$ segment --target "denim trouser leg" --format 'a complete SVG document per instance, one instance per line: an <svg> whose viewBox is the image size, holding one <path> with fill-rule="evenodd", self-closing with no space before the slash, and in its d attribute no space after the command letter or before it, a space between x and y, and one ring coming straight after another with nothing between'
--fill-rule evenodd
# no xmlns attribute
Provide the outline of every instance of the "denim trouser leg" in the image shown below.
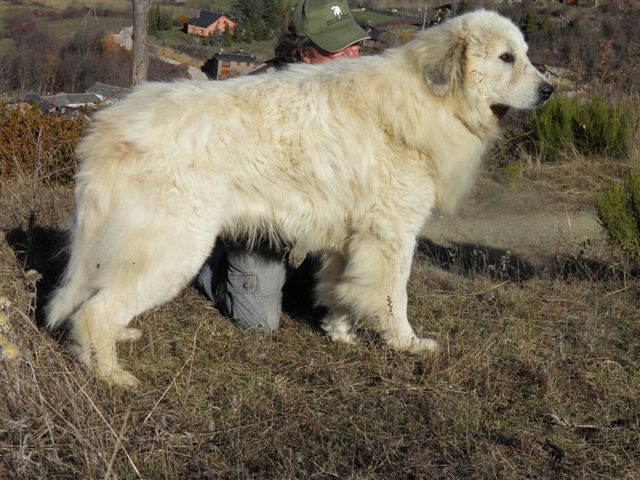
<svg viewBox="0 0 640 480"><path fill-rule="evenodd" d="M282 287L286 279L286 269L281 255L272 249L262 245L250 252L241 248L225 246L219 243L198 277L198 283L205 292L216 304L223 314L229 316L234 324L243 329L251 329L261 332L270 332L278 329L282 307Z"/></svg>
<svg viewBox="0 0 640 480"><path fill-rule="evenodd" d="M226 267L226 255L227 257L226 247L220 242L218 242L213 251L201 269L196 280L197 285L206 295L210 299L216 302L219 292L215 291L219 288L219 280L223 273L223 271Z"/></svg>

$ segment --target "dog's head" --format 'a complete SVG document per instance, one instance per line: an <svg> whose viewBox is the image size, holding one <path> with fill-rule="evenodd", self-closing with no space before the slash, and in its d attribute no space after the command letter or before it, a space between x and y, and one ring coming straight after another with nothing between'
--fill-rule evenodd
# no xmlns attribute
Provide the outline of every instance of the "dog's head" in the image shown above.
<svg viewBox="0 0 640 480"><path fill-rule="evenodd" d="M508 19L496 13L481 10L456 17L419 34L415 41L422 63L421 68L429 88L437 97L452 94L464 96L467 101L498 116L502 116L508 108L528 109L543 104L553 92L553 88L532 64L527 56L528 47L519 29Z"/></svg>

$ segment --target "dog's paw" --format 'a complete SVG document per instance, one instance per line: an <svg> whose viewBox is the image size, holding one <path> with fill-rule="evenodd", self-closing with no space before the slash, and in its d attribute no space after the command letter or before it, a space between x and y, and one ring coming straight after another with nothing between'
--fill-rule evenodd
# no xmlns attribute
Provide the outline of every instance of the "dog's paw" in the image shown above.
<svg viewBox="0 0 640 480"><path fill-rule="evenodd" d="M333 342L344 343L354 345L358 345L363 343L364 339L362 335L357 332L351 331L346 331L341 329L337 330L327 331L327 334Z"/></svg>
<svg viewBox="0 0 640 480"><path fill-rule="evenodd" d="M416 354L424 352L432 352L437 350L439 346L438 342L436 340L429 338L421 338L414 336L412 336L403 340L399 340L395 339L391 340L387 340L388 345L395 350L401 352L407 352Z"/></svg>
<svg viewBox="0 0 640 480"><path fill-rule="evenodd" d="M322 328L333 342L345 343L355 345L363 343L363 335L355 329L353 323L345 316L328 316L322 323Z"/></svg>
<svg viewBox="0 0 640 480"><path fill-rule="evenodd" d="M436 340L429 338L420 338L416 337L412 339L412 340L407 350L411 353L434 352L439 348L439 344Z"/></svg>
<svg viewBox="0 0 640 480"><path fill-rule="evenodd" d="M137 387L139 383L138 379L131 373L122 369L115 369L108 373L101 373L99 376L110 385L132 389Z"/></svg>
<svg viewBox="0 0 640 480"><path fill-rule="evenodd" d="M346 344L355 345L371 344L377 339L376 335L370 332L358 330L349 331L327 332L328 335L333 342L346 343Z"/></svg>
<svg viewBox="0 0 640 480"><path fill-rule="evenodd" d="M142 335L142 330L135 328L125 328L117 335L117 341L136 341L140 339Z"/></svg>

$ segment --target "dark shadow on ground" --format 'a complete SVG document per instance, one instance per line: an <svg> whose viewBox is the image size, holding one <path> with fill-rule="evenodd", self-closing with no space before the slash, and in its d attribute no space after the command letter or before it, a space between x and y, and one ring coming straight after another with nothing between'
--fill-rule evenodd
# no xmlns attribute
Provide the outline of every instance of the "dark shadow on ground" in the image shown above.
<svg viewBox="0 0 640 480"><path fill-rule="evenodd" d="M535 265L524 258L510 251L482 245L454 243L448 246L439 245L427 239L421 239L418 243L417 251L438 267L465 276L478 275L515 282L527 281L535 276L543 276L568 281L621 281L627 278L640 278L640 268L630 268L622 263L608 262L588 258L584 252L573 255L561 255L551 258L539 265Z"/></svg>
<svg viewBox="0 0 640 480"><path fill-rule="evenodd" d="M555 257L553 264L553 268L548 269L549 274L556 278L564 280L601 281L622 281L627 279L640 277L640 268L636 267L630 268L619 262L610 262L606 263L599 261L587 258L583 252L576 255L564 255Z"/></svg>
<svg viewBox="0 0 640 480"><path fill-rule="evenodd" d="M438 267L464 276L475 275L481 275L499 279L517 282L528 280L538 273L537 268L525 259L509 251L486 246L458 243L454 243L449 246L439 245L428 239L420 239L418 242L417 251L425 256Z"/></svg>
<svg viewBox="0 0 640 480"><path fill-rule="evenodd" d="M32 306L35 310L36 323L40 327L44 326L44 307L48 297L59 281L67 261L67 256L64 248L67 238L67 232L47 227L34 226L27 229L15 228L3 233L7 242L14 251L25 271L35 270L40 274L40 278L36 281L36 294Z"/></svg>
<svg viewBox="0 0 640 480"><path fill-rule="evenodd" d="M535 266L524 258L507 250L472 244L455 243L449 246L439 245L427 239L419 239L417 249L418 253L438 267L464 276L479 275L515 282L523 282L537 275L566 280L593 281L620 281L626 278L640 278L640 268L630 269L621 264L609 264L588 258L583 254L558 256L541 266ZM33 226L27 229L15 228L4 232L5 239L14 251L25 271L36 270L41 276L36 282L36 295L32 306L35 310L37 326L43 327L44 323L44 307L50 294L58 283L67 261L66 245L68 232L48 227ZM306 323L316 329L320 329L320 321L328 313L326 308L313 306L314 275L320 267L317 257L308 256L299 268L291 274L283 289L283 310L296 320Z"/></svg>
<svg viewBox="0 0 640 480"><path fill-rule="evenodd" d="M283 311L296 320L310 325L313 329L321 331L321 321L328 313L328 309L321 306L315 308L314 303L313 292L316 282L315 275L321 267L319 256L312 255L308 255L296 270L291 272L283 288Z"/></svg>

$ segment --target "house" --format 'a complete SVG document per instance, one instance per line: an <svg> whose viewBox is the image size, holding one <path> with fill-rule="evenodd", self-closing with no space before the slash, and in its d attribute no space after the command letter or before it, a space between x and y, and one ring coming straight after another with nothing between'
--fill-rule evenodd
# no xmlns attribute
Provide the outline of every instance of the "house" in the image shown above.
<svg viewBox="0 0 640 480"><path fill-rule="evenodd" d="M384 31L383 29L377 28L369 23L365 24L367 25L360 24L360 27L369 35L369 39L365 39L362 43L363 48L369 48L373 49L375 46L381 35Z"/></svg>
<svg viewBox="0 0 640 480"><path fill-rule="evenodd" d="M448 18L453 11L453 15L457 9L458 5L454 3L454 4L449 3L445 4L439 6L434 9L436 11L432 24L438 24L442 22Z"/></svg>
<svg viewBox="0 0 640 480"><path fill-rule="evenodd" d="M130 93L132 90L128 88L120 87L97 82L87 89L86 93L91 93L100 96L108 105L116 101L120 100Z"/></svg>
<svg viewBox="0 0 640 480"><path fill-rule="evenodd" d="M370 23L365 25L361 24L360 25L370 37L362 42L363 52L372 53L380 53L388 48L392 48L398 46L399 42L398 36L390 30L372 26Z"/></svg>
<svg viewBox="0 0 640 480"><path fill-rule="evenodd" d="M114 86L97 82L84 93L66 93L62 92L51 95L43 95L33 92L29 93L23 98L24 102L34 103L38 104L42 112L54 114L69 114L74 115L86 112L112 104L117 101L122 99L132 91L130 88Z"/></svg>
<svg viewBox="0 0 640 480"><path fill-rule="evenodd" d="M79 93L75 94L59 93L54 95L41 97L41 109L50 113L73 114L76 112L85 112L98 106L103 100L102 96L92 93Z"/></svg>
<svg viewBox="0 0 640 480"><path fill-rule="evenodd" d="M198 17L189 19L187 25L187 33L189 34L207 37L212 36L216 30L220 33L224 33L226 26L229 25L230 33L233 34L236 23L223 13L201 10Z"/></svg>
<svg viewBox="0 0 640 480"><path fill-rule="evenodd" d="M227 53L221 50L203 65L202 69L211 79L218 80L223 80L244 75L252 71L256 68L256 56L246 53L242 51L233 53Z"/></svg>

